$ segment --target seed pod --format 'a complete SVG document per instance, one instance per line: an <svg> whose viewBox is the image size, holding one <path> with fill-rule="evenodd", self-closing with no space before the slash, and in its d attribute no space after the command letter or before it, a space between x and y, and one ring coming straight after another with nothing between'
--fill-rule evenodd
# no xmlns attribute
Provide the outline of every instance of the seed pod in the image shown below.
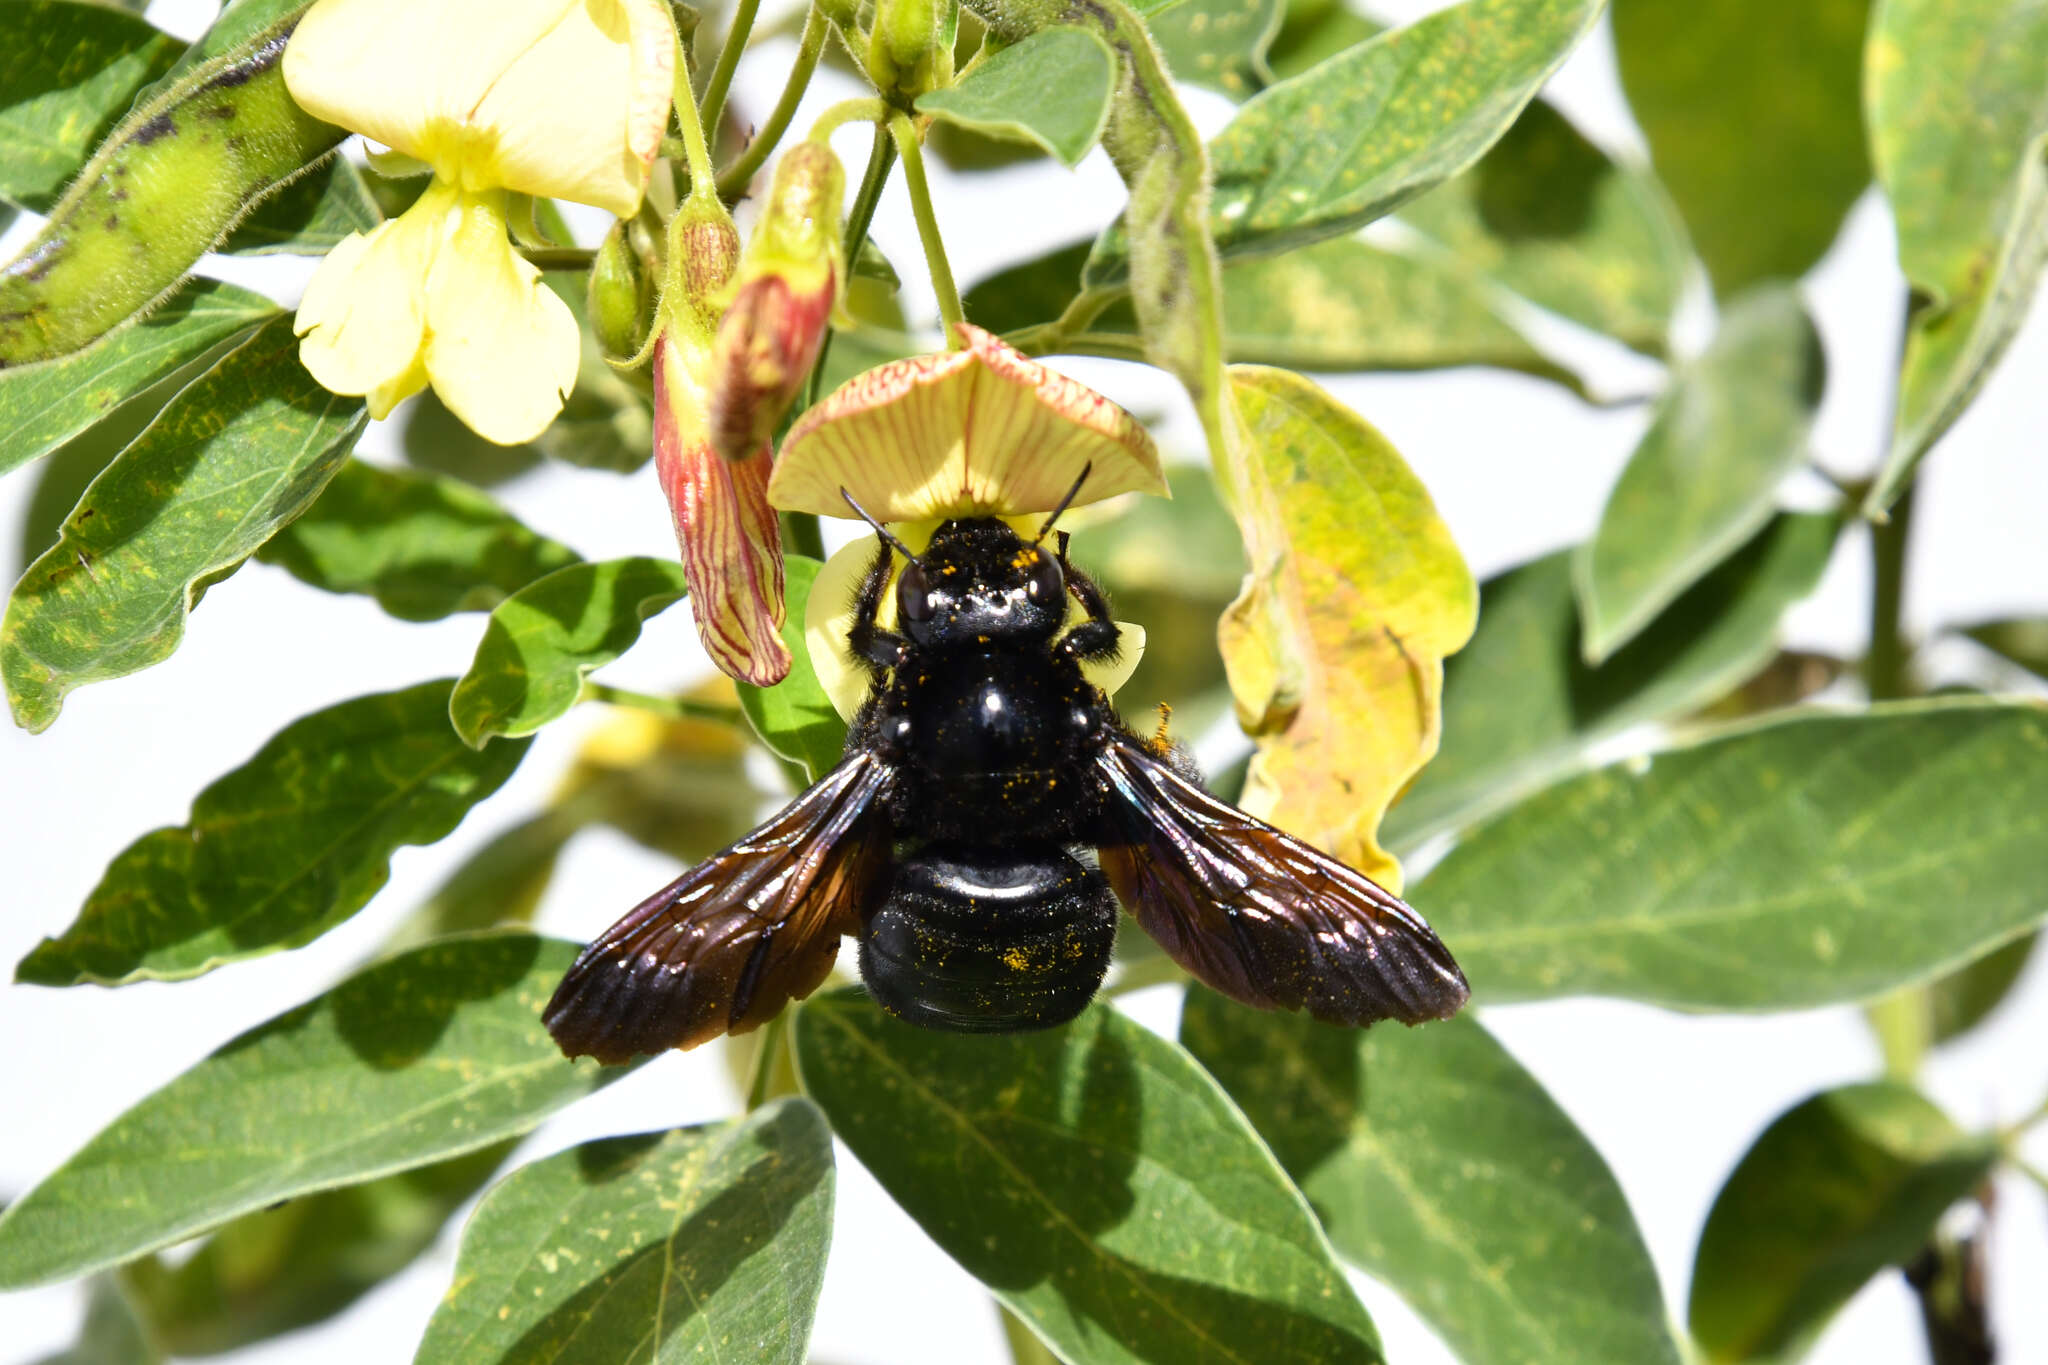
<svg viewBox="0 0 2048 1365"><path fill-rule="evenodd" d="M332 152L347 132L303 113L287 94L279 66L296 14L187 72L160 94L143 102L106 139L21 256L0 270L0 369L47 360L79 350L164 297L254 206Z"/></svg>

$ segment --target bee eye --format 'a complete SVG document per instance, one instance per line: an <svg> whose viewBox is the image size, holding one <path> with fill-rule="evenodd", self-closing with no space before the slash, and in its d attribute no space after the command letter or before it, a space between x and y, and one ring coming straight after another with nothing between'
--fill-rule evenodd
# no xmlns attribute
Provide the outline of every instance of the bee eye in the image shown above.
<svg viewBox="0 0 2048 1365"><path fill-rule="evenodd" d="M921 624L931 620L934 613L925 572L919 564L912 562L904 568L899 578L897 590L897 604L899 619L908 624Z"/></svg>
<svg viewBox="0 0 2048 1365"><path fill-rule="evenodd" d="M1052 556L1040 553L1029 572L1025 585L1027 595L1032 601L1045 605L1057 605L1064 594L1064 577L1058 561Z"/></svg>

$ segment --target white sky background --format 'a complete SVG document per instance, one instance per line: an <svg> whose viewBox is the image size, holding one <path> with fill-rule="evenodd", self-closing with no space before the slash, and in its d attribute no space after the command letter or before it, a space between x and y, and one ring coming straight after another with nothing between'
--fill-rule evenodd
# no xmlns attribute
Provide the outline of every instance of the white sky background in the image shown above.
<svg viewBox="0 0 2048 1365"><path fill-rule="evenodd" d="M208 593L176 655L150 671L76 692L49 733L0 732L0 867L5 869L0 965L67 923L113 855L148 828L183 822L191 797L297 716L350 697L464 671L480 633L479 615L416 626L386 618L369 599L323 595L254 562ZM1698 1229L1726 1172L1770 1118L1816 1089L1876 1075L1878 1055L1854 1010L1765 1017L1689 1017L1611 1001L1569 1001L1482 1011L1485 1021L1578 1121L1612 1165L1638 1217L1678 1318ZM231 967L186 984L60 990L0 986L0 1195L24 1191L130 1104L233 1035L321 991L364 955L472 849L543 802L595 716L580 713L544 732L516 776L441 845L398 853L389 887L364 911L308 949ZM1425 480L1481 577L1586 536L1648 413L1592 410L1555 386L1495 370L1341 379L1331 387L1393 440ZM1906 613L1916 632L2011 612L2048 612L2048 461L2042 458L2048 323L2037 317L1921 478ZM837 1233L812 1350L819 1365L970 1365L1007 1360L988 1296L907 1219L840 1148ZM1902 289L1882 200L1868 195L1806 288L1829 348L1830 382L1815 441L1819 462L1845 476L1869 473L1882 446ZM1099 152L1072 174L1050 163L962 179L933 164L940 223L962 287L998 267L1091 232L1120 208L1123 189ZM1964 1124L2013 1120L2048 1088L2048 960L2040 959L1984 1032L1932 1059L1925 1081ZM626 478L546 466L498 493L528 523L593 557L675 552L651 467ZM232 1365L354 1365L407 1359L452 1270L458 1219L431 1254L327 1325L219 1359ZM660 1060L540 1129L521 1152L528 1159L594 1136L721 1118L738 1108L720 1058L710 1049ZM2035 1302L2048 1276L2048 1203L2037 1188L2009 1179L2001 1186L1991 1294L2005 1362L2048 1361L2048 1319ZM604 831L572 844L539 915L542 930L584 939L675 873L672 863ZM1884 1274L1835 1322L1810 1358L1819 1365L1925 1361L1915 1308L1899 1277ZM1849 535L1820 591L1787 619L1789 643L1847 652L1861 642L1869 579L1864 537ZM1639 154L1604 30L1564 68L1548 92L1596 142ZM1161 374L1117 362L1077 361L1060 366L1150 415L1175 457L1198 458L1199 439L1183 398ZM65 1286L0 1297L0 1362L28 1362L71 1341L83 1294ZM639 647L605 675L624 686L668 687L705 669L683 607L651 621ZM1391 1293L1354 1276L1396 1365L1447 1365L1453 1357ZM935 317L899 175L873 231L902 274L912 317ZM794 44L764 43L741 67L734 107L758 119L773 101ZM1566 336L1604 392L1640 392L1655 370L1604 342ZM219 263L222 274L294 301L311 263L279 258ZM12 575L33 472L0 481L0 561ZM152 19L189 34L211 10L198 0L159 0ZM1170 1033L1177 1004L1170 990L1134 998L1131 1012ZM854 87L825 70L795 127ZM374 424L358 452L381 463L396 460L396 430ZM1223 100L1191 90L1188 100L1207 132L1229 116ZM867 135L852 129L839 148L857 180ZM1684 333L1695 345L1710 327L1702 290ZM1405 20L1436 5L1380 3L1378 12ZM9 257L30 229L19 223L0 243ZM2030 1154L2048 1165L2048 1141L2037 1135Z"/></svg>

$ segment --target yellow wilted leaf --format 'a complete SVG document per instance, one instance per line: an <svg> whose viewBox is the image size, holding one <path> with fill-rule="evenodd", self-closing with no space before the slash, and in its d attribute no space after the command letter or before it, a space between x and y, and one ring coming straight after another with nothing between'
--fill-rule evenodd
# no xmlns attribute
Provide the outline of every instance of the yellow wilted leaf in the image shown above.
<svg viewBox="0 0 2048 1365"><path fill-rule="evenodd" d="M1476 623L1477 590L1468 568L1423 486L1385 437L1312 382L1286 369L1239 365L1228 373L1246 439L1237 511L1251 567L1246 589L1224 614L1219 637L1241 721L1258 742L1241 803L1248 811L1296 833L1398 892L1400 866L1375 838L1385 810L1435 752L1440 734L1442 659L1466 643Z"/></svg>

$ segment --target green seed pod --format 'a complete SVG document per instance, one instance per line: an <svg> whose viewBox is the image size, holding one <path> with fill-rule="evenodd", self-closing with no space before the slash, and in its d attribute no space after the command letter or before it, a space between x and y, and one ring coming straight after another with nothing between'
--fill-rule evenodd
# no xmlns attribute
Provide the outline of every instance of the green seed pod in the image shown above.
<svg viewBox="0 0 2048 1365"><path fill-rule="evenodd" d="M594 256L588 284L588 313L596 339L608 358L623 360L639 353L652 322L653 289L649 270L628 241L625 222L614 222Z"/></svg>
<svg viewBox="0 0 2048 1365"><path fill-rule="evenodd" d="M21 256L0 270L0 368L34 363L77 351L158 301L257 204L332 152L347 132L306 115L291 99L283 82L280 61L296 15L183 74L169 89L139 105L106 139Z"/></svg>
<svg viewBox="0 0 2048 1365"><path fill-rule="evenodd" d="M952 47L957 31L959 12L958 0L878 0L871 32L868 59L869 75L884 93L895 91L911 98L951 83L953 72Z"/></svg>

